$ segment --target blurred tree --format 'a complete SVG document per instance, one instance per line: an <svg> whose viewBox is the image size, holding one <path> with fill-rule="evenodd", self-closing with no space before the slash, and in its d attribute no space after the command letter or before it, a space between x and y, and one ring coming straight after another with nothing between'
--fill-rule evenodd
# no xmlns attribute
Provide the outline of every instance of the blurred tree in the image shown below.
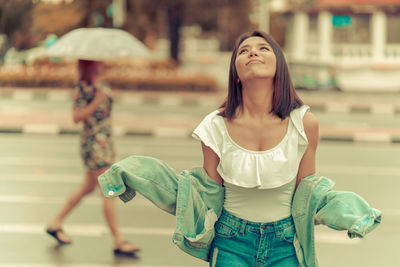
<svg viewBox="0 0 400 267"><path fill-rule="evenodd" d="M82 1L74 1L69 4L64 3L56 4L49 4L41 2L36 5L33 11L33 18L32 30L33 38L36 43L44 39L51 34L56 34L58 37L73 29L81 25L85 15L82 11L84 6Z"/></svg>
<svg viewBox="0 0 400 267"><path fill-rule="evenodd" d="M236 40L241 34L254 28L254 25L250 21L249 15L252 11L252 0L227 0L224 2L229 4L224 5L225 11L225 16L222 20L219 25L219 34L226 37L224 38L221 37L221 48L224 50L232 50ZM223 32L226 31L226 33Z"/></svg>
<svg viewBox="0 0 400 267"><path fill-rule="evenodd" d="M41 2L36 5L33 11L33 20L32 31L35 43L46 38L50 34L55 34L60 36L75 28L84 27L92 27L99 26L110 27L112 23L111 18L105 14L107 9L112 0L75 0L69 3L63 2L59 4L52 4Z"/></svg>
<svg viewBox="0 0 400 267"><path fill-rule="evenodd" d="M141 40L145 40L148 36L154 34L159 38L161 30L160 31L159 25L166 22L162 22L162 16L160 16L161 5L160 0L126 0L126 10L127 14L124 29L130 32L136 37Z"/></svg>
<svg viewBox="0 0 400 267"><path fill-rule="evenodd" d="M170 56L175 62L179 62L179 45L180 35L179 30L182 24L184 14L183 9L186 3L191 1L188 0L127 0L127 19L124 28L141 40L145 41L146 43L150 43L150 46L154 45L154 39L161 37L167 37L170 41Z"/></svg>
<svg viewBox="0 0 400 267"><path fill-rule="evenodd" d="M83 19L80 24L80 27L97 27L95 26L111 27L112 23L112 22L109 18L107 21L107 10L109 6L112 2L112 0L73 0L81 5L83 13ZM95 24L99 22L95 20L99 19L99 14L101 16L104 21L103 21L100 26Z"/></svg>
<svg viewBox="0 0 400 267"><path fill-rule="evenodd" d="M9 43L17 49L23 49L31 47L32 43L30 31L30 27L32 20L32 11L34 7L32 0L0 0L0 32L5 33L8 37Z"/></svg>
<svg viewBox="0 0 400 267"><path fill-rule="evenodd" d="M183 0L126 0L127 8L126 7L127 18L123 28L130 32L138 38L151 46L154 46L154 40L160 37L167 37L170 41L170 56L175 62L179 62L179 41L180 37L179 30L182 23L183 9L185 1Z"/></svg>
<svg viewBox="0 0 400 267"><path fill-rule="evenodd" d="M126 0L126 19L122 28L133 34L139 39L154 46L154 40L161 37L170 39L171 47L170 53L172 58L179 62L179 54L180 28L184 26L198 25L202 29L200 37L216 36L220 39L222 50L231 50L234 41L239 34L252 28L249 16L252 0ZM75 28L100 26L107 27L112 27L112 15L110 5L114 2L110 0L84 0L64 1L59 4L54 4L40 1L24 0L0 0L0 31L8 35L12 44L18 49L28 48L33 46L51 34L62 35Z"/></svg>
<svg viewBox="0 0 400 267"><path fill-rule="evenodd" d="M180 28L184 26L198 25L202 30L203 37L212 36L217 36L221 43L221 49L226 50L231 50L237 37L242 33L253 28L249 18L252 6L252 0L127 0L127 20L124 28L142 40L164 37L170 39L170 54L172 59L179 63L179 54Z"/></svg>
<svg viewBox="0 0 400 267"><path fill-rule="evenodd" d="M185 2L186 3L185 10L184 25L193 25L195 24L200 26L204 35L208 36L211 35L216 35L220 41L222 50L232 50L235 41L240 34L253 28L254 26L250 21L249 15L252 10L252 0L190 0Z"/></svg>

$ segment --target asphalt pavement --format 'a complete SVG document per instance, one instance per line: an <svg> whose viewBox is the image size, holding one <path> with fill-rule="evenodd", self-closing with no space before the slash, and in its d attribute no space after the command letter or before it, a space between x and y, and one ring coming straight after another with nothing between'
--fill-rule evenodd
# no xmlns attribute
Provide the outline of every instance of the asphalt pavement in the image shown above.
<svg viewBox="0 0 400 267"><path fill-rule="evenodd" d="M171 242L176 220L173 216L162 211L140 195L128 203L118 202L118 218L121 231L126 238L143 248L136 258L116 257L112 254L112 240L101 211L101 200L97 192L90 195L67 217L64 226L65 232L71 236L73 244L59 247L44 231L47 222L59 210L65 199L82 181L83 168L79 154L79 137L72 135L44 135L0 134L0 212L0 267L100 267L123 266L148 267L207 267L207 263L190 256L179 249ZM371 206L383 211L383 219L381 225L362 239L349 239L345 231L336 231L325 226L316 226L315 231L317 256L321 267L400 267L400 258L398 247L400 215L398 189L400 185L398 157L400 150L399 144L332 142L321 142L317 152L317 172L336 181L335 190L353 191L365 198ZM115 138L118 160L133 154L152 156L165 161L178 172L182 170L200 166L202 162L200 144L195 139L140 136L121 136Z"/></svg>

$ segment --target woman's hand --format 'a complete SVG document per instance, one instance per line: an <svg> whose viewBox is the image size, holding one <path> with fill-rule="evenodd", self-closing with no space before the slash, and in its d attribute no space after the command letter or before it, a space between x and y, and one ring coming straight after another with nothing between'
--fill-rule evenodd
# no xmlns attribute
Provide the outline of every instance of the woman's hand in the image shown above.
<svg viewBox="0 0 400 267"><path fill-rule="evenodd" d="M96 110L100 104L101 104L109 98L109 96L100 88L102 87L97 87L96 93L95 97L92 102L85 107L81 108L74 108L73 113L73 119L75 123L79 123L78 122L87 120Z"/></svg>
<svg viewBox="0 0 400 267"><path fill-rule="evenodd" d="M104 102L104 101L108 99L108 95L100 88L97 88L95 97L93 101L94 102L96 103L96 107L100 104Z"/></svg>

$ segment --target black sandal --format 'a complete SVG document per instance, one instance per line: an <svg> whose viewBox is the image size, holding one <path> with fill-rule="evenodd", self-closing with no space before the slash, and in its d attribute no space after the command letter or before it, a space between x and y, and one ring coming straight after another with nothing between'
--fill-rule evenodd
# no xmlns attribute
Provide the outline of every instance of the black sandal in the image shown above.
<svg viewBox="0 0 400 267"><path fill-rule="evenodd" d="M57 240L60 245L70 244L72 242L66 242L62 240L58 237L58 233L63 233L63 231L60 227L60 229L55 229L55 230L48 228L47 227L46 232Z"/></svg>
<svg viewBox="0 0 400 267"><path fill-rule="evenodd" d="M131 250L125 251L127 250L122 250L121 248L124 244L128 244L130 242L125 241L119 246L121 247L113 250L113 251L116 256L136 256L135 253L141 250L139 249L141 248L135 248Z"/></svg>

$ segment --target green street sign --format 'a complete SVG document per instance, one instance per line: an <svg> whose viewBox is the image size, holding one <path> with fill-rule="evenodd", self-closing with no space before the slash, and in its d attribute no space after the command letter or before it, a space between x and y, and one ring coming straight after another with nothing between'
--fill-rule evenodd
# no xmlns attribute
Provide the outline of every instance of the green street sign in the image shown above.
<svg viewBox="0 0 400 267"><path fill-rule="evenodd" d="M332 18L332 25L335 27L348 27L352 25L352 18L350 16L340 15L333 15Z"/></svg>

